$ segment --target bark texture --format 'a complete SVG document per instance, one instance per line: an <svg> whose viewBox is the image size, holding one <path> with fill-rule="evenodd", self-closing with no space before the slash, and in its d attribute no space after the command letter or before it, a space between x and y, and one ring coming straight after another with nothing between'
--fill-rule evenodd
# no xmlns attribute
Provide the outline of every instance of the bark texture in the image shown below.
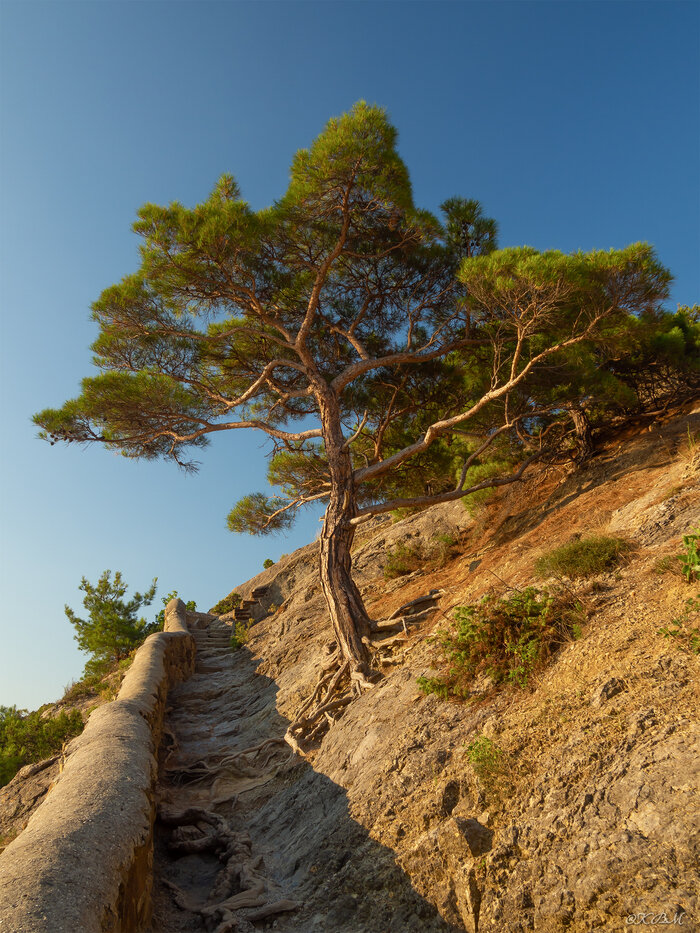
<svg viewBox="0 0 700 933"><path fill-rule="evenodd" d="M367 675L370 670L369 654L361 639L370 635L371 624L358 589L352 578L351 548L356 530L351 521L356 516L356 504L351 457L343 435L338 404L334 393L329 390L319 396L323 435L330 472L331 492L324 519L320 543L320 579L341 656L349 662L351 671Z"/></svg>
<svg viewBox="0 0 700 933"><path fill-rule="evenodd" d="M585 462L590 459L594 451L591 425L587 414L584 409L572 408L570 412L575 429L577 442L576 462L580 464Z"/></svg>

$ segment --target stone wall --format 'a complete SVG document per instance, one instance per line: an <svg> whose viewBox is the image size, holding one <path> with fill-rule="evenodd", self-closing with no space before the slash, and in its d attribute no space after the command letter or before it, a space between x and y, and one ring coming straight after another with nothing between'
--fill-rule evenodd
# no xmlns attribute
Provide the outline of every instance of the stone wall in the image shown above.
<svg viewBox="0 0 700 933"><path fill-rule="evenodd" d="M194 671L195 643L188 629L186 609L181 600L171 600L165 611L165 631L151 635L138 650L115 701L94 710L83 733L66 745L64 769L40 807L35 811L23 832L0 854L0 932L11 933L132 933L149 925L151 909L152 861L152 834L155 815L154 789L157 776L157 755L168 688L188 676Z"/></svg>

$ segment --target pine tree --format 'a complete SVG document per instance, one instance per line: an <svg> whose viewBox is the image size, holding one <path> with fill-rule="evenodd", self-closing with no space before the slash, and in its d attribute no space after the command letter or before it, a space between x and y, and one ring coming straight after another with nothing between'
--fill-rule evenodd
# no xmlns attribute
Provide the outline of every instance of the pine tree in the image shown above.
<svg viewBox="0 0 700 933"><path fill-rule="evenodd" d="M471 469L492 445L517 432L528 439L522 461L510 475L488 478L475 489L516 481L538 456L541 439L528 430L538 416L520 390L539 369L627 314L654 308L666 292L668 274L645 244L607 253L566 255L525 249L494 251L496 230L475 202L453 199L445 204L446 224L414 206L408 172L396 149L396 132L381 109L360 102L347 114L331 121L310 148L295 155L287 194L268 210L252 211L231 176L224 176L207 201L195 207L145 205L134 228L143 239L141 269L105 291L92 308L101 332L93 347L100 374L83 381L81 397L35 416L46 439L101 443L130 457L170 458L187 470L195 468L184 451L202 447L219 431L256 429L274 441L272 477L286 488L287 496L249 495L228 516L231 530L261 533L287 528L297 508L319 500L327 504L320 542L320 577L343 666L360 686L373 677L367 645L374 628L352 576L351 547L357 526L378 512L458 498L473 490L465 484ZM452 488L395 498L391 477L443 447L455 433L466 439ZM429 404L412 397L415 371L442 361L458 360L465 394L435 392Z"/></svg>
<svg viewBox="0 0 700 933"><path fill-rule="evenodd" d="M88 614L88 619L82 619L69 607L65 605L65 613L76 631L75 638L81 650L92 655L88 665L88 669L98 669L102 665L122 660L152 632L157 630L157 624L148 622L138 614L142 607L150 604L155 596L157 579L153 580L151 587L143 594L137 593L129 600L125 599L128 587L122 578L121 573L117 571L112 580L111 571L107 570L102 573L97 584L93 585L83 576L80 588L85 594L83 604Z"/></svg>

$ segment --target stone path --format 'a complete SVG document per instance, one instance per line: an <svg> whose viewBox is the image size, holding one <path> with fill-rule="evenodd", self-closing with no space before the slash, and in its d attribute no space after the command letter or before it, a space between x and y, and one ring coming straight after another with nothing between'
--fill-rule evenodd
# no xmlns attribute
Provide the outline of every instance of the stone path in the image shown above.
<svg viewBox="0 0 700 933"><path fill-rule="evenodd" d="M288 933L434 933L455 929L444 924L434 908L419 896L397 864L392 851L372 840L364 828L350 818L345 790L293 754L283 739L288 724L275 707L276 684L255 672L257 663L246 648L230 651L231 628L215 618L204 628L191 627L197 643L196 674L170 691L162 750L154 862L154 918L151 933L202 931L246 933L267 929Z"/></svg>

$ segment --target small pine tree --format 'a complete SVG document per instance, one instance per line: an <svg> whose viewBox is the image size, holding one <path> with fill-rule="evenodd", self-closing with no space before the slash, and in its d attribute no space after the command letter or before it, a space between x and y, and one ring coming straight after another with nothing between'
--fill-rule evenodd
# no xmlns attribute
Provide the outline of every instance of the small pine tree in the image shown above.
<svg viewBox="0 0 700 933"><path fill-rule="evenodd" d="M101 574L97 585L93 585L83 576L80 588L85 594L83 604L89 615L87 620L79 618L69 606L65 606L65 614L76 630L75 638L81 650L92 655L88 665L98 667L122 660L150 634L157 629L156 623L150 623L137 616L142 606L150 605L155 595L157 580L153 580L151 587L144 594L136 593L129 601L125 600L128 585L124 582L118 570L111 579L111 571L107 570Z"/></svg>
<svg viewBox="0 0 700 933"><path fill-rule="evenodd" d="M161 631L164 629L165 621L165 608L171 600L178 597L178 591L172 591L166 596L161 598L163 607L156 615L154 623L156 630ZM185 603L187 611L196 611L196 601L190 600Z"/></svg>

